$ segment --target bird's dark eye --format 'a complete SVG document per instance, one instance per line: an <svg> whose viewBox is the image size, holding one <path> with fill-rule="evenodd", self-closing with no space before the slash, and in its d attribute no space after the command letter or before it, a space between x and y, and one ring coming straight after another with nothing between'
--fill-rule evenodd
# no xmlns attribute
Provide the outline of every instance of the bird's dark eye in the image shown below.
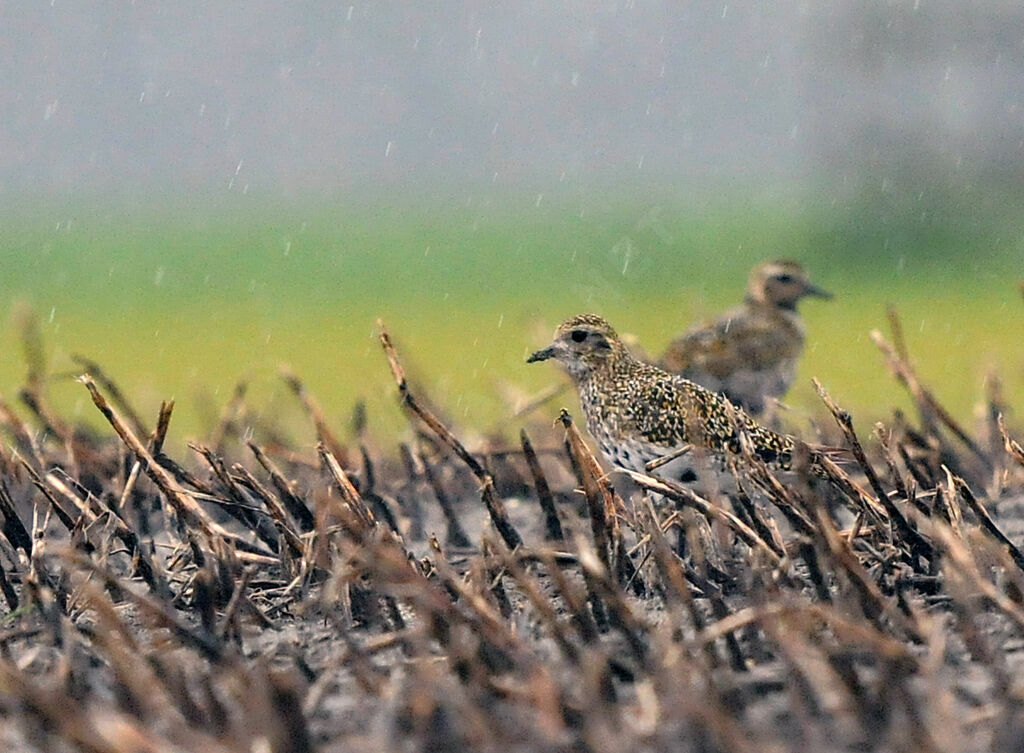
<svg viewBox="0 0 1024 753"><path fill-rule="evenodd" d="M774 277L779 282L787 284L794 282L794 277L789 274L781 274Z"/></svg>
<svg viewBox="0 0 1024 753"><path fill-rule="evenodd" d="M586 338L588 333L584 330L578 329L571 332L571 339L575 342L579 343L583 342Z"/></svg>

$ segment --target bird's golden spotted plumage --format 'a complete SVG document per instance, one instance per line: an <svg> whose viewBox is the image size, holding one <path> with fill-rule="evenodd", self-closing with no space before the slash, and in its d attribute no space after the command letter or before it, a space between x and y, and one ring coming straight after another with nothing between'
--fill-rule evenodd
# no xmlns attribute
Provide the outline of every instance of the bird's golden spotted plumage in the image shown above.
<svg viewBox="0 0 1024 753"><path fill-rule="evenodd" d="M797 310L798 301L807 296L830 298L831 294L813 285L800 263L788 260L778 260L757 265L751 272L744 304L726 312L714 321L694 328L670 343L658 364L667 371L679 374L714 391L723 393L735 404L755 413L763 412L766 397L782 397L792 384L805 341L804 324Z"/></svg>
<svg viewBox="0 0 1024 753"><path fill-rule="evenodd" d="M754 453L773 468L789 470L794 448L794 439L776 433L756 423L740 409L733 406L723 397L686 379L634 359L607 321L597 315L583 314L568 319L557 328L552 344L530 356L529 362L554 358L567 370L577 387L589 432L594 436L607 460L613 464L644 473L646 463L690 445L717 460L740 453L739 427L750 440Z"/></svg>

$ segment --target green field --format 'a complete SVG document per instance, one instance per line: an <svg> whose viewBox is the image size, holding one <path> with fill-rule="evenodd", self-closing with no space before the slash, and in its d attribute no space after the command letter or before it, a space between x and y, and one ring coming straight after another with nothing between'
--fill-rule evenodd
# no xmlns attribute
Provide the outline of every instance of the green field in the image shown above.
<svg viewBox="0 0 1024 753"><path fill-rule="evenodd" d="M922 377L960 418L969 418L989 368L1003 377L1011 404L1024 405L1024 307L1016 281L1024 275L1024 245L1012 206L998 196L954 201L917 196L900 201L876 197L809 207L785 200L709 200L667 191L639 200L612 190L587 198L547 198L531 192L424 201L349 200L286 206L234 199L140 211L121 204L9 207L2 215L0 300L9 312L23 301L40 317L55 404L71 413L91 417L95 412L83 388L66 377L75 370L69 354L82 353L103 364L147 416L154 416L161 399L174 397L179 405L171 432L176 441L203 436L241 378L249 380L252 419L280 418L301 440L313 437L276 373L284 361L301 375L343 433L355 400L366 399L372 431L388 439L404 425L394 405L394 387L374 334L377 317L385 319L414 375L453 420L482 431L501 426L517 394L531 394L559 378L552 366L525 366L524 355L544 343L559 319L584 310L600 312L654 353L689 323L739 301L749 266L766 258L789 256L804 261L816 282L836 293L836 300L806 302L809 350L791 399L796 423L819 409L808 380L816 375L862 424L906 402L867 336L872 328L886 329L885 306L894 303L903 316L909 345ZM0 393L11 402L25 374L15 315L4 320Z"/></svg>

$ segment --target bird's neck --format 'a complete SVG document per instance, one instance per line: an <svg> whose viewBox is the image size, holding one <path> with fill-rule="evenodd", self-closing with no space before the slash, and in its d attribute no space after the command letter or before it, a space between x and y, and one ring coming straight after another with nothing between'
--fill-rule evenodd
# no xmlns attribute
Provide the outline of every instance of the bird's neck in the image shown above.
<svg viewBox="0 0 1024 753"><path fill-rule="evenodd" d="M754 309L768 313L797 314L797 300L787 300L775 302L768 301L752 293L748 293L744 300L746 305Z"/></svg>
<svg viewBox="0 0 1024 753"><path fill-rule="evenodd" d="M602 411L609 402L615 402L622 391L621 386L630 382L631 378L640 367L640 363L627 354L607 359L574 378L585 412Z"/></svg>

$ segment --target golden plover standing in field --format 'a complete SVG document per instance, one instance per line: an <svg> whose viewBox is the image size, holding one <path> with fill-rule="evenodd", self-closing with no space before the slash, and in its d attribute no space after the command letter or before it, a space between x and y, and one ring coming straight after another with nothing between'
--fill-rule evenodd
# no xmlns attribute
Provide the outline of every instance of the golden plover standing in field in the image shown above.
<svg viewBox="0 0 1024 753"><path fill-rule="evenodd" d="M794 450L794 438L775 433L751 420L741 409L731 406L724 397L686 379L635 359L606 320L596 315L584 314L567 319L556 330L553 344L530 355L528 363L554 358L564 367L577 387L587 427L610 464L643 473L647 463L692 446L695 450L657 470L655 475L686 482L703 481L693 462L702 457L712 461L712 471L724 471L726 457L740 455L739 426L749 439L754 454L775 470L789 470Z"/></svg>
<svg viewBox="0 0 1024 753"><path fill-rule="evenodd" d="M795 261L778 260L757 265L750 274L745 302L725 313L713 322L693 328L669 344L659 364L662 368L685 377L714 391L723 393L735 404L753 413L761 413L765 407L765 397L782 397L793 383L805 340L805 327L796 307L799 300L806 296L832 298L831 294L811 284L803 267Z"/></svg>

